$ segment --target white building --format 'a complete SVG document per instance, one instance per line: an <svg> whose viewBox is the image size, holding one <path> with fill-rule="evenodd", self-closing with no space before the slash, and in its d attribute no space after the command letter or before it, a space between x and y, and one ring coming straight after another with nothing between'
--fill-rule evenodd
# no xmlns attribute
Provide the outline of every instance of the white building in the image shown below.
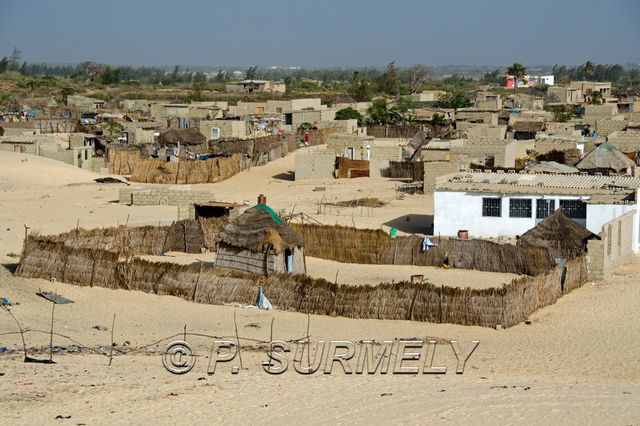
<svg viewBox="0 0 640 426"><path fill-rule="evenodd" d="M555 79L554 75L547 75L543 76L539 76L539 80L538 83L547 85L552 86L554 85L554 81Z"/></svg>
<svg viewBox="0 0 640 426"><path fill-rule="evenodd" d="M630 211L637 211L640 197L640 178L625 176L590 176L579 174L566 175L560 174L535 174L463 172L443 176L437 179L434 194L434 235L455 236L459 230L468 230L470 237L489 238L504 236L511 237L521 235L559 208L563 208L566 215L596 234L600 233L604 224ZM637 252L640 247L639 222L640 215L636 214L633 223L633 251Z"/></svg>

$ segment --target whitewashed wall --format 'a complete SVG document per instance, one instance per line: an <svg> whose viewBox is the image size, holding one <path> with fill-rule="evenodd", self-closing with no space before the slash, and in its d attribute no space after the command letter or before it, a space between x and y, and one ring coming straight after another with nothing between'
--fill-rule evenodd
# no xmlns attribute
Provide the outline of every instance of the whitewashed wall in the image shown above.
<svg viewBox="0 0 640 426"><path fill-rule="evenodd" d="M535 219L536 209L536 199L555 200L555 209L560 208L560 200L582 200L587 201L588 197L572 196L549 196L518 194L452 192L454 191L435 191L434 196L434 235L455 236L459 230L468 230L470 237L485 238L492 238L502 236L513 237L524 233L535 226L539 220ZM638 207L634 205L587 204L587 220L575 220L596 234L600 233L603 224ZM530 218L515 218L509 217L509 198L532 199L532 213ZM482 200L486 197L502 197L502 217L482 217ZM638 220L637 214L634 225L635 241L634 252L640 247Z"/></svg>

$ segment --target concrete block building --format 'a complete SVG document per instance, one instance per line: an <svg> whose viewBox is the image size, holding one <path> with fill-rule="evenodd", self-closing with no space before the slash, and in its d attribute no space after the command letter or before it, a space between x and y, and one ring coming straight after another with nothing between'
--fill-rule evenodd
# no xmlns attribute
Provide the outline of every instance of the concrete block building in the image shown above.
<svg viewBox="0 0 640 426"><path fill-rule="evenodd" d="M605 224L630 212L637 213L640 197L640 179L626 176L597 176L548 174L487 173L476 172L472 173L456 173L440 177L436 182L434 196L434 233L454 237L459 230L467 230L472 237L491 238L504 236L511 237L521 235L559 208L571 219L585 226L595 234L601 233ZM636 253L640 245L638 214L634 214L630 246Z"/></svg>

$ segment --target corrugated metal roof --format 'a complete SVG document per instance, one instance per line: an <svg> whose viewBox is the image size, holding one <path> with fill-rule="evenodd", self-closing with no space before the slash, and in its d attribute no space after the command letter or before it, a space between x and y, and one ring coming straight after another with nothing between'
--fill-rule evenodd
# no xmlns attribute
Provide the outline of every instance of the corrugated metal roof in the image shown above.
<svg viewBox="0 0 640 426"><path fill-rule="evenodd" d="M578 193L586 193L601 194L626 192L640 188L640 178L628 176L597 176L574 174L532 174L465 172L444 176L437 181L436 190L460 190L485 192L498 191L506 191L522 193L529 192L539 193L543 191L550 193L558 192L566 194L574 190Z"/></svg>

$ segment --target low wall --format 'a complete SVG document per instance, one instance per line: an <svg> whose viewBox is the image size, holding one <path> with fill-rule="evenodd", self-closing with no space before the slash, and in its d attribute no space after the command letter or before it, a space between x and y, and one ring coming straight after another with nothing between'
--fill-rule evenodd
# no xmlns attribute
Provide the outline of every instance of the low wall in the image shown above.
<svg viewBox="0 0 640 426"><path fill-rule="evenodd" d="M312 149L300 151L296 154L295 163L295 180L320 179L329 179L334 177L334 173L336 160L336 156L334 152L329 150L317 150Z"/></svg>
<svg viewBox="0 0 640 426"><path fill-rule="evenodd" d="M633 256L634 218L637 211L633 210L603 225L602 232L598 235L602 238L599 240L589 240L587 245L588 255L588 263L589 279L593 281L603 280L612 276L616 268Z"/></svg>
<svg viewBox="0 0 640 426"><path fill-rule="evenodd" d="M155 188L139 186L122 187L119 191L119 202L123 204L138 205L160 205L183 206L199 202L215 201L215 194L209 191L194 191L184 187L167 188L155 187Z"/></svg>

